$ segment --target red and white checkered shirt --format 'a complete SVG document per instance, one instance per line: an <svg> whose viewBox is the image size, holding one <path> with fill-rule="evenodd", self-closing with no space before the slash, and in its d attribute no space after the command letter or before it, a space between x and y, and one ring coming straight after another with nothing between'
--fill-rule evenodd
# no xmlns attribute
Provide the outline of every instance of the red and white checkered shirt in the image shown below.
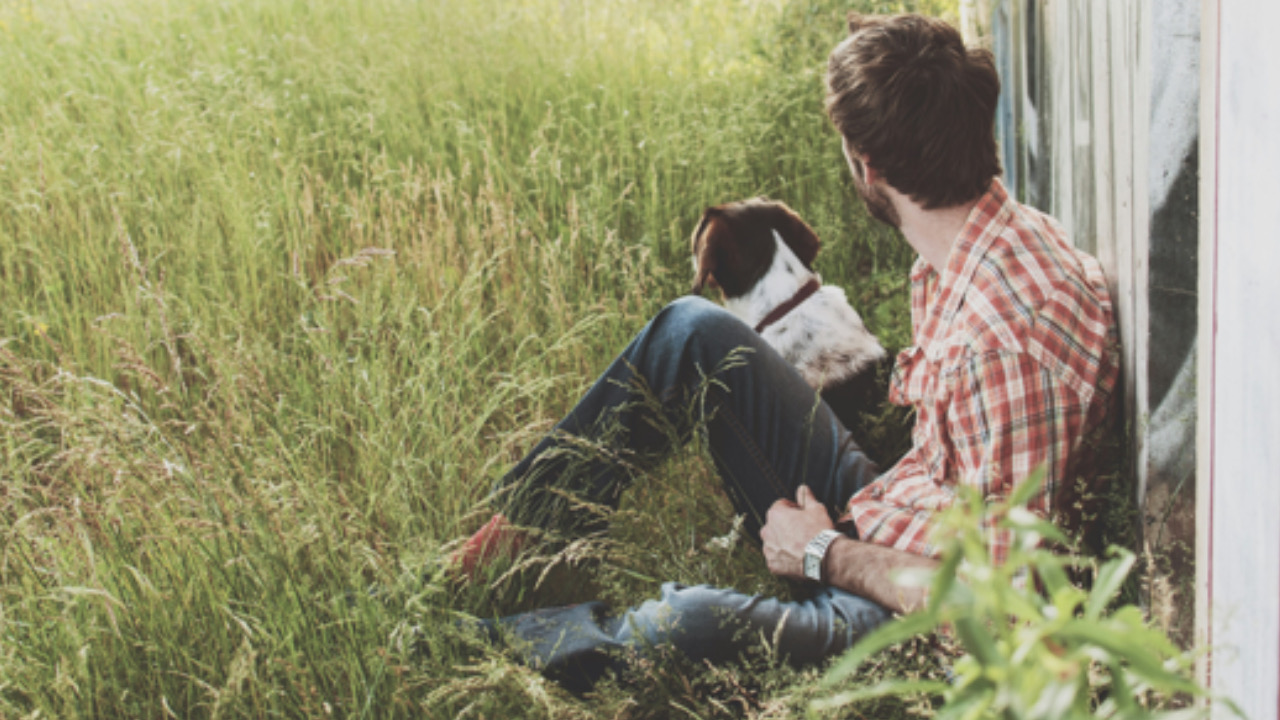
<svg viewBox="0 0 1280 720"><path fill-rule="evenodd" d="M1118 344L1108 290L1099 261L1073 247L1061 226L1052 218L1010 199L998 178L973 209L941 275L920 257L911 272L914 345L898 355L890 390L890 401L916 408L912 449L892 468L852 498L847 509L862 539L928 557L939 552L929 541L937 513L954 502L956 486L974 486L988 502L997 502L1042 464L1047 470L1043 487L1028 507L1047 518L1063 500L1059 493L1082 461L1085 432L1103 423L1118 379ZM1003 563L1012 538L989 517L983 523L993 561Z"/></svg>

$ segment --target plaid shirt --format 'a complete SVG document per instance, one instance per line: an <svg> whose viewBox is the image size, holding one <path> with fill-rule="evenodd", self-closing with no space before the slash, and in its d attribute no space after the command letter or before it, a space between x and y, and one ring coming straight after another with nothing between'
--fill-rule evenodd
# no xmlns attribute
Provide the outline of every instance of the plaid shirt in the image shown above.
<svg viewBox="0 0 1280 720"><path fill-rule="evenodd" d="M1099 262L1071 246L1063 229L1052 218L1012 200L998 178L972 211L941 276L920 257L911 272L914 345L898 355L890 390L890 401L916 408L912 447L900 462L850 499L847 518L855 522L861 539L931 557L940 550L929 542L936 514L953 502L957 485L976 487L988 502L996 502L1036 468L1046 466L1044 485L1028 507L1046 518L1065 502L1060 494L1085 461L1082 440L1089 429L1102 426L1118 379L1118 345L1109 296ZM994 562L1004 562L1011 538L990 516L982 522Z"/></svg>

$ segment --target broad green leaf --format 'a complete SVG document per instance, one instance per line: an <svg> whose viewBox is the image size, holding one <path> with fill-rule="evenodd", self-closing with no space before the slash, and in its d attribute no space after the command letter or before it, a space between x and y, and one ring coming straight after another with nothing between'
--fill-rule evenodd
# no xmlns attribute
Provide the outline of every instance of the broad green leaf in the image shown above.
<svg viewBox="0 0 1280 720"><path fill-rule="evenodd" d="M1035 470L1023 481L1016 486L1007 501L1009 506L1025 506L1043 487L1047 469L1042 465Z"/></svg>
<svg viewBox="0 0 1280 720"><path fill-rule="evenodd" d="M1070 541L1058 527L1036 515L1021 505L1010 509L1001 523L1006 527L1018 530L1022 533L1034 533L1040 537L1064 545L1068 545Z"/></svg>
<svg viewBox="0 0 1280 720"><path fill-rule="evenodd" d="M886 648L906 640L931 631L937 626L937 620L933 613L926 611L905 616L881 626L864 637L838 661L833 666L823 678L821 686L830 687L840 682L855 672L866 659Z"/></svg>
<svg viewBox="0 0 1280 720"><path fill-rule="evenodd" d="M987 716L988 709L994 704L997 694L996 688L988 683L981 683L973 686L963 694L958 694L948 698L946 703L938 714L939 720L974 720Z"/></svg>
<svg viewBox="0 0 1280 720"><path fill-rule="evenodd" d="M1065 682L1051 682L1046 686L1040 689L1034 703L1027 713L1028 717L1040 719L1048 719L1069 717L1073 716L1073 711L1078 710L1080 701L1088 699L1088 692L1082 692L1083 688L1077 680L1073 679Z"/></svg>
<svg viewBox="0 0 1280 720"><path fill-rule="evenodd" d="M1109 696L1122 714L1139 709L1134 696L1134 690L1130 687L1125 669L1114 659L1108 665L1111 682L1111 690Z"/></svg>
<svg viewBox="0 0 1280 720"><path fill-rule="evenodd" d="M982 622L970 617L964 617L955 619L954 626L957 634L965 648L970 653L985 667L1004 665L1004 659L998 651L996 645L991 636Z"/></svg>
<svg viewBox="0 0 1280 720"><path fill-rule="evenodd" d="M1109 626L1116 628L1116 632L1126 632L1132 634L1149 652L1156 653L1169 658L1182 656L1182 651L1161 631L1148 625L1145 617L1140 609L1131 605L1126 605L1116 610L1108 617L1100 621Z"/></svg>
<svg viewBox="0 0 1280 720"><path fill-rule="evenodd" d="M1099 570L1085 609L1085 617L1096 620L1119 591L1132 568L1136 559L1133 553L1123 548L1114 546L1109 550L1116 557L1105 563Z"/></svg>
<svg viewBox="0 0 1280 720"><path fill-rule="evenodd" d="M812 701L809 706L812 711L823 712L839 708L853 703L890 696L904 696L920 694L943 694L949 687L945 682L926 680L902 680L900 681L885 681L872 686L841 692L830 697Z"/></svg>
<svg viewBox="0 0 1280 720"><path fill-rule="evenodd" d="M1071 618L1077 609L1088 597L1084 591L1068 584L1053 595L1052 600L1058 619L1065 620Z"/></svg>
<svg viewBox="0 0 1280 720"><path fill-rule="evenodd" d="M1012 620L1026 624L1031 623L1040 624L1046 621L1042 606L1026 595L1021 593L1009 593L1005 599L1005 610Z"/></svg>
<svg viewBox="0 0 1280 720"><path fill-rule="evenodd" d="M1109 626L1085 620L1077 620L1068 623L1056 633L1056 637L1073 642L1094 644L1106 650L1126 663L1130 671L1159 690L1199 694L1203 692L1197 685L1184 677L1166 669L1158 656L1145 645L1143 634L1128 632L1113 625Z"/></svg>
<svg viewBox="0 0 1280 720"><path fill-rule="evenodd" d="M1047 551L1043 551L1034 554L1031 559L1036 572L1049 595L1054 598L1062 588L1071 586L1069 580L1063 569L1063 563L1062 559Z"/></svg>
<svg viewBox="0 0 1280 720"><path fill-rule="evenodd" d="M942 562L934 576L929 599L930 611L936 611L939 605L947 600L952 588L955 584L958 567L962 559L962 554L958 552L948 552L943 558Z"/></svg>

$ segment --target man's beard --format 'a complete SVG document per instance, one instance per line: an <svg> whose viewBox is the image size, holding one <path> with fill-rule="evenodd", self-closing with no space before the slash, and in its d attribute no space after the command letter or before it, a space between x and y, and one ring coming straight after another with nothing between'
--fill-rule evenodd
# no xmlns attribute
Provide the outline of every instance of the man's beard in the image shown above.
<svg viewBox="0 0 1280 720"><path fill-rule="evenodd" d="M886 193L879 187L869 187L855 175L854 180L855 189L863 201L870 215L874 218L896 229L901 229L901 218Z"/></svg>

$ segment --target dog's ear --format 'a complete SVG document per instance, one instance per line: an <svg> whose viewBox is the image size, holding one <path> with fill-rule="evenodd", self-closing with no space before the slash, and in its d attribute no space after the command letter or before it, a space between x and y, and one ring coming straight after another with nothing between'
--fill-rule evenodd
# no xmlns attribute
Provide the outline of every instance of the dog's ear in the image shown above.
<svg viewBox="0 0 1280 720"><path fill-rule="evenodd" d="M692 239L696 268L696 277L691 292L697 294L708 285L719 289L725 298L735 298L750 290L769 269L775 246L771 224L766 205L738 202L719 206L707 210Z"/></svg>
<svg viewBox="0 0 1280 720"><path fill-rule="evenodd" d="M770 224L776 229L783 240L803 264L810 269L821 247L821 243L815 232L792 210L785 204L779 202L771 204L769 208Z"/></svg>
<svg viewBox="0 0 1280 720"><path fill-rule="evenodd" d="M691 238L691 247L695 261L695 278L690 291L691 295L700 295L709 281L715 285L714 274L717 263L717 251L713 237L714 233L709 232L713 218L718 214L717 208L706 208Z"/></svg>

